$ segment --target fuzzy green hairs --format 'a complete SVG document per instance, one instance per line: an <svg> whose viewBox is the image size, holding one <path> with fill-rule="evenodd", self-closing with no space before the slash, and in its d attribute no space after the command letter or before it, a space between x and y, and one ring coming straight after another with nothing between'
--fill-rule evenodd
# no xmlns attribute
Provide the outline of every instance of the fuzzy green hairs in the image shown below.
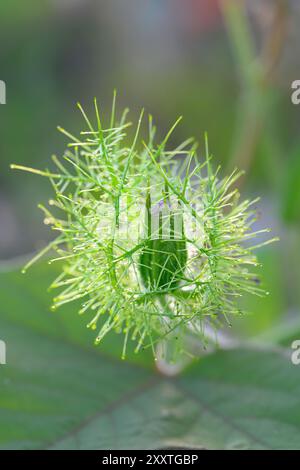
<svg viewBox="0 0 300 470"><path fill-rule="evenodd" d="M61 273L50 286L61 290L53 300L53 309L79 298L82 303L79 313L88 315L88 327L96 331L96 345L111 331L124 334L123 359L126 354L126 347L129 340L136 342L136 353L142 348L151 347L156 357L156 344L162 340L176 343L176 350L181 354L186 348L187 338L194 337L205 343L205 329L207 325L217 330L234 315L241 315L239 299L245 292L261 296L266 294L257 281L257 260L253 250L274 240L251 244L258 234L269 230L253 231L252 226L257 217L253 206L258 200L240 202L238 190L232 187L242 173L235 170L229 177L219 178L220 168L213 172L206 138L204 159L199 155L198 144L190 138L173 150L167 149L167 143L179 120L175 123L160 144L155 142L155 129L151 115L148 119L147 141L141 140L140 133L143 111L138 121L132 143L128 145L127 129L130 124L127 119L127 109L116 119L115 94L109 124L104 128L95 99L95 115L91 121L79 104L87 128L77 137L60 128L70 141L62 158L52 157L56 170L42 171L15 165L11 167L45 176L51 181L55 196L49 202L50 207L40 206L45 215L45 223L51 225L58 235L54 241L25 266L24 270L50 249L58 254L52 261L61 261Z"/></svg>

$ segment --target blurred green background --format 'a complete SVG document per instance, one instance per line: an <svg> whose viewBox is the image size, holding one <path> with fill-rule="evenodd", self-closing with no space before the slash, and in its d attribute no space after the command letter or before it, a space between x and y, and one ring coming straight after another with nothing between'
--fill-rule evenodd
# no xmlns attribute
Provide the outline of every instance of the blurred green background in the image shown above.
<svg viewBox="0 0 300 470"><path fill-rule="evenodd" d="M263 250L259 255L263 265L263 279L270 294L265 300L245 299L246 307L253 313L244 321L236 320L235 329L245 336L269 333L282 325L289 326L299 316L300 296L299 282L300 276L300 147L299 130L300 108L291 104L291 82L300 78L299 32L300 6L298 1L274 0L225 1L211 0L63 0L26 1L9 0L0 2L0 78L7 84L7 104L0 107L0 258L5 261L28 254L45 245L53 234L42 224L42 215L36 207L38 202L48 200L52 188L42 178L13 172L8 168L11 162L41 168L48 166L51 153L61 154L66 141L55 129L59 124L75 132L81 128L82 120L74 105L79 100L88 110L95 95L99 99L103 115L110 108L113 89L117 88L119 109L129 105L133 120L141 107L152 113L162 135L181 113L185 118L173 138L174 145L192 134L202 141L203 133L207 130L216 165L221 163L224 173L237 166L248 171L240 185L244 197L262 195L260 207L262 225L270 226L282 241Z"/></svg>

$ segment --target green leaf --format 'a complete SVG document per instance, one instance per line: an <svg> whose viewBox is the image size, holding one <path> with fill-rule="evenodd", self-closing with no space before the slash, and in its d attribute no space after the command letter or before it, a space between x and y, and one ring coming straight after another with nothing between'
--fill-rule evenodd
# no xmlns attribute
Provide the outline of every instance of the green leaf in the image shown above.
<svg viewBox="0 0 300 470"><path fill-rule="evenodd" d="M127 361L120 360L121 346L112 334L101 347L91 347L93 334L83 329L82 322L87 319L76 315L76 305L53 312L49 312L50 294L45 292L50 278L54 277L53 267L39 265L25 276L12 271L0 273L0 337L7 343L7 365L0 365L0 449L56 448L61 449L151 449L175 447L218 449L300 449L300 373L282 350L274 351L237 350L217 352L203 358L188 368L181 376L169 378L157 373L153 367L151 353L136 355L130 351Z"/></svg>
<svg viewBox="0 0 300 470"><path fill-rule="evenodd" d="M282 200L282 214L285 221L289 223L299 223L300 219L300 166L299 149L298 145L295 151L294 151L289 164L287 168L285 180L284 189Z"/></svg>

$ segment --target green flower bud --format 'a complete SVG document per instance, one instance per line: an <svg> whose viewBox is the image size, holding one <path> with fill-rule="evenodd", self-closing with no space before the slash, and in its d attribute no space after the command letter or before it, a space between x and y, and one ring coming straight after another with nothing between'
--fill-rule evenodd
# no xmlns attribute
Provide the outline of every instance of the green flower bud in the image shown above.
<svg viewBox="0 0 300 470"><path fill-rule="evenodd" d="M53 309L73 301L81 301L80 314L88 315L87 326L93 330L97 329L96 345L111 331L124 334L122 357L125 358L127 345L130 340L136 343L135 352L150 346L155 356L157 341L174 341L171 350L185 352L185 340L192 332L205 344L206 326L217 329L225 322L230 324L231 317L241 314L240 298L244 294L265 295L264 289L258 284L256 268L259 264L253 251L277 239L248 243L268 230L253 230L256 213L252 207L258 200L240 201L240 194L232 188L241 173L235 170L230 176L221 178L218 171L213 171L206 138L206 159L202 161L196 150L198 145L191 139L173 150L166 150L167 142L180 119L178 119L161 143L155 143L155 128L149 115L149 136L147 141L139 142L139 134L143 113L141 112L132 144L128 146L126 135L127 122L126 109L119 118L115 114L115 94L109 128L102 127L97 103L95 99L95 120L91 121L79 104L85 123L85 130L77 137L59 128L71 141L61 158L53 157L54 169L44 171L17 165L11 167L48 177L54 190L54 196L47 207L40 205L47 222L59 235L24 267L23 272L48 251L57 253L49 263L59 261L63 263L62 270L50 286L61 290L54 300ZM133 208L135 203L145 199L145 181L147 182L145 207L145 231L141 236L141 211ZM177 158L181 152L186 157ZM126 231L122 225L126 219Z"/></svg>
<svg viewBox="0 0 300 470"><path fill-rule="evenodd" d="M149 290L163 290L166 294L168 290L172 290L180 285L180 282L183 278L187 260L187 253L186 242L184 234L183 217L183 211L178 203L178 210L171 205L168 197L158 203L152 211L150 193L148 193L146 203L146 217L147 237L145 241L145 246L141 254L139 267L142 280L145 287Z"/></svg>

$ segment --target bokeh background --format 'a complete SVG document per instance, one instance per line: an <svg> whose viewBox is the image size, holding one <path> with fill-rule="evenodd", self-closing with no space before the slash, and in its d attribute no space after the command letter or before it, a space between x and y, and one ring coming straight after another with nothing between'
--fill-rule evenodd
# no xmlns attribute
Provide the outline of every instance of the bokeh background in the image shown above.
<svg viewBox="0 0 300 470"><path fill-rule="evenodd" d="M75 105L79 100L88 111L96 95L104 113L110 109L113 88L118 89L118 108L130 107L133 120L142 106L153 115L162 135L180 114L185 118L173 138L174 145L192 134L202 141L207 130L216 165L221 163L224 173L237 166L248 171L240 184L244 197L262 196L260 207L262 224L273 227L274 234L282 237L280 242L261 251L264 283L271 294L265 299L244 299L252 313L245 321L235 322L235 328L243 337L276 334L276 328L290 328L299 317L300 297L299 281L300 277L300 142L299 135L300 107L291 104L291 82L300 78L299 30L300 2L290 0L140 0L10 0L0 1L0 78L7 83L7 104L0 107L0 258L6 262L27 255L44 246L53 234L42 223L43 216L37 209L38 202L47 200L52 190L47 181L34 175L12 172L9 167L11 162L39 168L49 165L51 153L62 154L66 140L55 130L58 124L74 132L81 128L82 121Z"/></svg>

